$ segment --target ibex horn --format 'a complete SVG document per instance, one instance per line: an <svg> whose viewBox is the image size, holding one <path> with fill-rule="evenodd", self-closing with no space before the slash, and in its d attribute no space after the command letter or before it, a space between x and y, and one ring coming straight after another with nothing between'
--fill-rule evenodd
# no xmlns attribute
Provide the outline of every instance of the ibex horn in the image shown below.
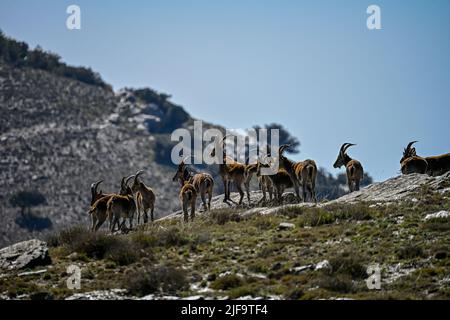
<svg viewBox="0 0 450 320"><path fill-rule="evenodd" d="M285 151L284 150L290 147L290 145L286 144L285 144L279 147L279 154L281 154Z"/></svg>
<svg viewBox="0 0 450 320"><path fill-rule="evenodd" d="M124 181L125 185L128 185L129 180L131 180L134 176L135 178L135 175L131 175L125 178L125 183Z"/></svg>
<svg viewBox="0 0 450 320"><path fill-rule="evenodd" d="M417 141L411 141L413 142L409 142L405 150L408 151L409 151L411 147L414 143L419 142Z"/></svg>
<svg viewBox="0 0 450 320"><path fill-rule="evenodd" d="M91 184L91 190L93 193L97 193L97 191L98 185L102 183L103 181L104 180L100 180L96 182Z"/></svg>
<svg viewBox="0 0 450 320"><path fill-rule="evenodd" d="M346 145L343 149L344 154L348 148L352 146L355 146L357 144L347 143L346 144Z"/></svg>
<svg viewBox="0 0 450 320"><path fill-rule="evenodd" d="M137 181L140 175L144 173L144 170L139 170L134 176L134 181Z"/></svg>

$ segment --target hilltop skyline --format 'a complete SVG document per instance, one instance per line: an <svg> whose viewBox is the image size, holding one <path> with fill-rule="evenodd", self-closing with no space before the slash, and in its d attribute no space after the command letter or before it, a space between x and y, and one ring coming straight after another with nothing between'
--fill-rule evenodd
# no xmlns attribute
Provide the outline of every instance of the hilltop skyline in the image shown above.
<svg viewBox="0 0 450 320"><path fill-rule="evenodd" d="M398 174L402 150L409 141L420 140L416 147L419 155L438 155L449 151L447 127L450 97L450 48L448 40L450 33L450 3L443 1L432 2L415 1L405 5L401 2L377 1L382 13L382 30L369 31L366 27L366 7L372 3L365 1L350 1L342 5L328 1L298 3L291 1L261 4L256 2L217 4L200 1L189 2L139 3L139 9L130 3L105 5L77 0L82 12L82 30L68 31L65 26L67 1L31 3L24 1L3 1L0 5L0 27L6 35L59 54L69 64L87 66L98 72L117 90L123 87L148 87L173 95L172 101L183 106L194 117L233 129L244 129L273 122L281 123L301 141L300 152L294 159L314 158L319 166L336 175L342 171L331 167L343 142L357 143L348 153L362 162L365 169L378 181Z"/></svg>

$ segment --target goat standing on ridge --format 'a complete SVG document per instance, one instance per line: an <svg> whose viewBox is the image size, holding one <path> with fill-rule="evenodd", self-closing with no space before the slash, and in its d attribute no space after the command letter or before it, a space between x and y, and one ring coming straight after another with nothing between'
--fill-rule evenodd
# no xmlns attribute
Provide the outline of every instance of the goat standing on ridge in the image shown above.
<svg viewBox="0 0 450 320"><path fill-rule="evenodd" d="M141 170L136 173L133 184L131 187L132 191L135 195L136 198L137 212L138 217L137 222L138 226L140 222L141 212L142 210L143 214L144 223L148 223L148 212L150 209L151 220L153 223L154 219L155 194L152 188L147 187L143 182L139 180L139 176L145 172Z"/></svg>
<svg viewBox="0 0 450 320"><path fill-rule="evenodd" d="M91 206L89 212L90 217L91 215L91 231L97 231L107 219L107 204L109 200L114 194L106 194L101 191L97 191L98 185L104 181L100 180L101 181L96 182L91 185ZM121 181L121 187L119 193L121 195L127 194L127 188L126 186L128 182L134 175L127 177L123 177Z"/></svg>
<svg viewBox="0 0 450 320"><path fill-rule="evenodd" d="M411 148L412 145L418 141L411 141L404 150L403 155L400 161L401 167L401 173L406 174L416 173L425 174L427 171L428 164L424 157L417 157L415 147Z"/></svg>
<svg viewBox="0 0 450 320"><path fill-rule="evenodd" d="M317 173L317 168L316 164L314 160L309 159L299 162L295 162L289 159L283 155L284 150L288 149L290 145L283 145L279 147L278 156L279 154L279 165L280 169L284 169L289 175L292 181L293 185L297 198L297 199L301 199L299 193L299 186L302 186L303 199L306 203L307 191L310 195L310 198L315 202L317 202L315 191L315 185Z"/></svg>
<svg viewBox="0 0 450 320"><path fill-rule="evenodd" d="M115 228L116 223L120 231L128 218L129 222L129 228L132 229L134 215L136 211L136 204L134 199L133 192L126 182L135 175L132 175L124 181L122 178L121 195L112 195L107 202L107 208L106 213L109 219L109 228L111 233L113 233ZM119 223L121 218L123 218L123 222Z"/></svg>
<svg viewBox="0 0 450 320"><path fill-rule="evenodd" d="M360 181L363 179L364 173L363 167L359 161L354 159L347 155L346 150L350 147L356 145L349 143L344 143L341 147L337 158L333 166L335 168L339 168L344 165L346 168L347 181L350 192L357 191L360 189Z"/></svg>
<svg viewBox="0 0 450 320"><path fill-rule="evenodd" d="M450 171L450 153L444 154L437 156L423 157L417 156L415 148L411 148L412 144L418 141L411 141L408 145L404 151L403 156L401 160L402 169L402 173L426 173L431 176L438 176Z"/></svg>
<svg viewBox="0 0 450 320"><path fill-rule="evenodd" d="M206 210L210 210L211 205L211 201L213 193L214 181L211 175L207 173L200 173L194 174L188 170L188 169L184 161L189 157L185 157L178 166L177 171L174 176L172 180L174 181L179 180L182 188L186 182L192 184L196 190L197 194L200 194L202 200L203 206ZM206 195L208 195L208 202L206 202Z"/></svg>
<svg viewBox="0 0 450 320"><path fill-rule="evenodd" d="M261 175L261 168L269 168L270 164L265 160L258 160L257 168L256 173L257 177L262 179L271 186L275 194L275 199L277 199L278 203L282 203L282 196L285 189L293 187L293 184L290 176L285 169L279 169L277 173L272 175Z"/></svg>
<svg viewBox="0 0 450 320"><path fill-rule="evenodd" d="M223 202L232 201L230 197L230 192L231 182L234 181L236 187L240 195L239 205L242 204L244 193L242 189L242 185L245 180L245 165L241 163L235 161L231 158L226 155L225 146L225 139L230 135L226 135L221 141L222 147L222 158L218 160L220 160L219 169L219 173L223 181L224 187L224 198ZM215 157L216 153L217 146L212 149L210 156ZM249 190L246 185L246 191L249 204L250 204L250 197ZM219 157L221 155L216 155Z"/></svg>
<svg viewBox="0 0 450 320"><path fill-rule="evenodd" d="M267 199L267 191L269 194L269 200L272 201L273 197L273 187L272 182L267 175L262 175L258 174L258 168L260 167L260 163L259 158L256 164L247 164L245 168L244 175L245 179L244 184L247 190L250 188L250 182L254 174L256 174L259 184L259 186L264 196L257 203L266 203Z"/></svg>

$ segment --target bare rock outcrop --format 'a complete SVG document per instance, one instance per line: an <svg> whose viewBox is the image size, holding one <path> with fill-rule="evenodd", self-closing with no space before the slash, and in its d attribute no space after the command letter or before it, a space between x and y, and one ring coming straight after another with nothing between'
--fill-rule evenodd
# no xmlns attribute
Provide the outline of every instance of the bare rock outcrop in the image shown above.
<svg viewBox="0 0 450 320"><path fill-rule="evenodd" d="M2 249L0 251L0 269L7 270L15 270L19 269L30 268L41 265L46 265L51 263L50 257L48 253L48 248L46 243L39 240L33 239L26 241L20 242Z"/></svg>

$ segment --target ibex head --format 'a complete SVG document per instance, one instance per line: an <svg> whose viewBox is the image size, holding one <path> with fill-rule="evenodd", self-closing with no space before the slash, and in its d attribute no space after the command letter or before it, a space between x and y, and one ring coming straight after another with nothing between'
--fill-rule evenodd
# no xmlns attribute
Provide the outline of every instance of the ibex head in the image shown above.
<svg viewBox="0 0 450 320"><path fill-rule="evenodd" d="M283 163L288 160L287 157L283 156L285 155L283 154L286 149L290 148L290 146L289 144L285 144L280 146L278 151L279 161L279 167L280 169L284 169L285 168L285 164Z"/></svg>
<svg viewBox="0 0 450 320"><path fill-rule="evenodd" d="M401 164L402 162L408 158L415 156L416 156L416 149L410 147L415 143L419 141L411 141L413 142L409 142L407 146L404 150L403 155L400 161Z"/></svg>
<svg viewBox="0 0 450 320"><path fill-rule="evenodd" d="M121 181L121 185L120 192L118 192L122 195L128 195L132 194L132 190L128 184L129 180L133 178L135 176L133 175L132 175L128 177L123 177Z"/></svg>
<svg viewBox="0 0 450 320"><path fill-rule="evenodd" d="M191 156L186 156L180 163L178 166L177 170L172 180L175 181L179 180L181 183L185 180L187 179L186 174L188 174L185 161Z"/></svg>
<svg viewBox="0 0 450 320"><path fill-rule="evenodd" d="M134 193L137 192L141 183L140 179L139 181L139 176L145 172L143 170L139 170L134 176L133 184L132 184L131 188Z"/></svg>
<svg viewBox="0 0 450 320"><path fill-rule="evenodd" d="M341 147L337 158L333 166L335 168L339 168L342 166L346 165L350 158L346 153L346 151L349 147L354 146L357 144L348 143L344 143Z"/></svg>
<svg viewBox="0 0 450 320"><path fill-rule="evenodd" d="M91 184L91 205L95 202L102 193L102 190L98 191L97 189L99 185L104 181L102 180L100 180L96 182Z"/></svg>

